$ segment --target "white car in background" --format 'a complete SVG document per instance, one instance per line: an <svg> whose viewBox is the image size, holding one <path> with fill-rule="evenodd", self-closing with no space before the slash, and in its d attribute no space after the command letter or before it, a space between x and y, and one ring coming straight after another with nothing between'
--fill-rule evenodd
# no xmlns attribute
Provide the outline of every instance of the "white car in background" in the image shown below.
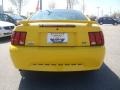
<svg viewBox="0 0 120 90"><path fill-rule="evenodd" d="M14 30L15 25L11 23L3 21L0 21L0 39L2 37L6 37L11 35L12 33L13 28Z"/></svg>

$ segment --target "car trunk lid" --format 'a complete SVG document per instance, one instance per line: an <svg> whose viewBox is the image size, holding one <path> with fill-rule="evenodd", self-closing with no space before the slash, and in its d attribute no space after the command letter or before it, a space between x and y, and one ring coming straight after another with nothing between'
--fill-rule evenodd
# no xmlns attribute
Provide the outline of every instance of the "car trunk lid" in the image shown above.
<svg viewBox="0 0 120 90"><path fill-rule="evenodd" d="M63 20L59 21L55 20L42 20L44 21L40 20L42 21L30 21L22 22L23 26L18 26L16 30L18 31L22 31L20 30L27 32L26 36L25 39L26 37L25 44L27 46L90 46L90 42L88 32L96 32L100 31L100 27L99 29L97 25L95 22L89 21L68 21Z"/></svg>

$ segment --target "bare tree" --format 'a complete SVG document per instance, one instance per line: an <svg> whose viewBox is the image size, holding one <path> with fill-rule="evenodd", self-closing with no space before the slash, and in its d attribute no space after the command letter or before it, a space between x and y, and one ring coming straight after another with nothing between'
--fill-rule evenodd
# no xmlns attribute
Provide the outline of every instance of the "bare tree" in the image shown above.
<svg viewBox="0 0 120 90"><path fill-rule="evenodd" d="M13 5L16 6L17 6L17 0L10 0Z"/></svg>
<svg viewBox="0 0 120 90"><path fill-rule="evenodd" d="M49 5L49 9L54 9L55 7L55 3L53 2L52 1Z"/></svg>
<svg viewBox="0 0 120 90"><path fill-rule="evenodd" d="M19 14L21 14L22 5L23 6L25 6L28 2L30 0L10 0L11 2L16 8Z"/></svg>
<svg viewBox="0 0 120 90"><path fill-rule="evenodd" d="M12 13L14 12L13 8L11 7L9 7L7 11L7 12Z"/></svg>
<svg viewBox="0 0 120 90"><path fill-rule="evenodd" d="M120 18L120 12L114 12L111 16L114 18Z"/></svg>
<svg viewBox="0 0 120 90"><path fill-rule="evenodd" d="M78 3L78 0L67 0L67 9L73 9L74 5Z"/></svg>

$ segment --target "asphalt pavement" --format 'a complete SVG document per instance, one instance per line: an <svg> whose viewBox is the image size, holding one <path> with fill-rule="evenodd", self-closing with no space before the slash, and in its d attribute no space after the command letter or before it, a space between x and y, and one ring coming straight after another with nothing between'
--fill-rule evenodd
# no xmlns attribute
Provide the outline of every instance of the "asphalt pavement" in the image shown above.
<svg viewBox="0 0 120 90"><path fill-rule="evenodd" d="M10 46L9 38L4 38L0 39L0 90L120 90L120 48L120 25L116 26L110 25L102 25L101 27L105 36L106 55L105 58L104 63L101 69L97 71L78 72L62 73L35 72L29 72L29 76L32 78L26 78L22 77L17 69L16 69L11 61L10 55L9 52L9 44Z"/></svg>

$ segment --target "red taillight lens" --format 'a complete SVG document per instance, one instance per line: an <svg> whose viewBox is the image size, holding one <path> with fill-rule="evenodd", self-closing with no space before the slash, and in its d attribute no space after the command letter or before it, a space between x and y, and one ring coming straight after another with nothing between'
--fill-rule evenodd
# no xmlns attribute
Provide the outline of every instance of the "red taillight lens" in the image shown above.
<svg viewBox="0 0 120 90"><path fill-rule="evenodd" d="M104 32L100 31L101 41L102 39L102 45L104 45L104 38L103 33Z"/></svg>
<svg viewBox="0 0 120 90"><path fill-rule="evenodd" d="M14 45L25 45L25 41L27 32L21 32L15 31L12 33L11 40L11 44Z"/></svg>
<svg viewBox="0 0 120 90"><path fill-rule="evenodd" d="M102 31L98 32L89 32L89 36L90 44L91 46L95 46L98 45L99 46L104 45L104 39Z"/></svg>

